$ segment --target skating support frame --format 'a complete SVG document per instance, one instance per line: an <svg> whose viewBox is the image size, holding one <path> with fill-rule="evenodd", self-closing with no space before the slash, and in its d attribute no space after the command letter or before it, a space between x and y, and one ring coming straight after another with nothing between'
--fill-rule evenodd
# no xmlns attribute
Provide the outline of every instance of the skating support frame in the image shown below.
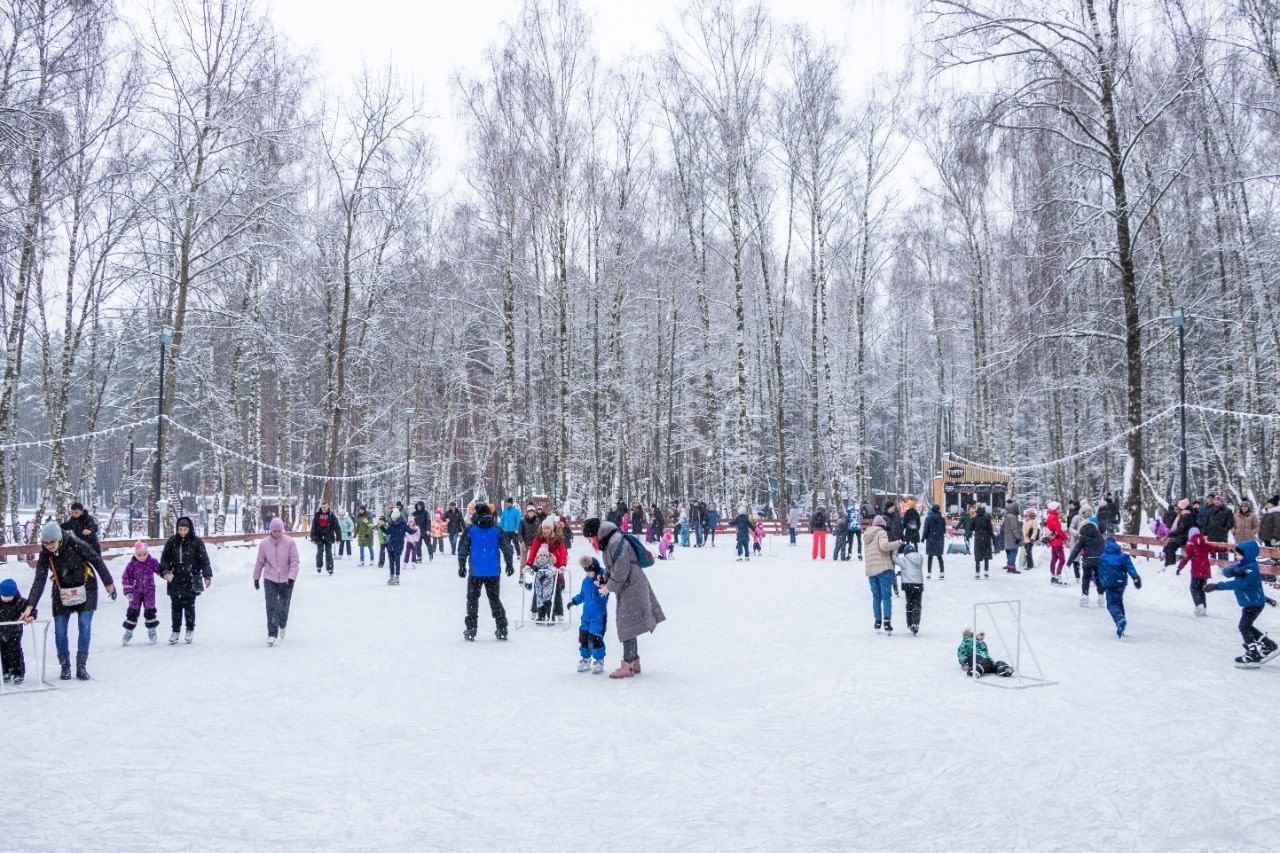
<svg viewBox="0 0 1280 853"><path fill-rule="evenodd" d="M977 644L976 635L982 631L978 619L980 610L985 611L991 622L1002 647L1007 650L1011 648L1005 639L999 622L994 619L993 607L1007 607L1016 620L1016 644L1014 648L1014 675L1006 678L994 674L973 678L973 682L1009 689L1023 689L1031 687L1048 686L1056 683L1045 678L1031 645L1022 632L1021 623L1021 600L1016 600L999 601L975 603L973 613L973 628L975 636L971 654L971 672L976 670ZM1025 644L1036 674L1029 677L1023 673L1021 650Z"/></svg>
<svg viewBox="0 0 1280 853"><path fill-rule="evenodd" d="M547 623L538 623L528 618L530 600L528 600L530 591L525 584L525 573L535 571L531 566L524 566L518 576L521 593L521 601L520 618L512 620L516 629L520 629L528 625L544 625ZM563 572L565 585L562 599L565 603L565 612L559 623L561 630L566 630L570 623L567 601L574 596L566 594L573 590L571 569L567 565L558 571Z"/></svg>
<svg viewBox="0 0 1280 853"><path fill-rule="evenodd" d="M8 626L24 625L23 639L30 638L31 657L38 660L39 667L36 682L27 680L20 686L5 685L0 679L0 696L57 689L57 685L47 678L47 657L49 630L53 623L51 619L42 619L29 624L18 622L0 622L0 628ZM35 626L42 626L39 653L35 655L36 649Z"/></svg>

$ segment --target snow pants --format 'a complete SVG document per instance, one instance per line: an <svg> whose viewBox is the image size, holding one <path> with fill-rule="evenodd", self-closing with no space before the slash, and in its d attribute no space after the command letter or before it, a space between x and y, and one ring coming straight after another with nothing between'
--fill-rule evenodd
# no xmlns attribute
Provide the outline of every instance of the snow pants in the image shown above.
<svg viewBox="0 0 1280 853"><path fill-rule="evenodd" d="M1014 671L1012 667L1007 663L1003 661L994 661L987 657L978 656L975 660L975 666L974 675L981 676L992 674L997 674L1003 677L1008 677L1013 675Z"/></svg>
<svg viewBox="0 0 1280 853"><path fill-rule="evenodd" d="M843 532L837 531L835 535L835 543L832 555L832 560L842 560L846 558L848 542L847 541L847 533Z"/></svg>
<svg viewBox="0 0 1280 853"><path fill-rule="evenodd" d="M1255 627L1254 623L1264 608L1263 604L1255 607L1246 607L1242 608L1241 618L1238 626L1243 642L1247 646L1262 639L1263 633Z"/></svg>
<svg viewBox="0 0 1280 853"><path fill-rule="evenodd" d="M924 587L923 583L902 583L902 589L906 599L906 615L908 627L918 627L920 623L922 610L922 600Z"/></svg>
<svg viewBox="0 0 1280 853"><path fill-rule="evenodd" d="M1206 597L1204 587L1208 579L1198 578L1193 577L1190 581L1190 592L1194 605L1199 606L1206 606Z"/></svg>
<svg viewBox="0 0 1280 853"><path fill-rule="evenodd" d="M123 625L126 630L132 631L137 627L139 614L143 614L145 621L145 626L149 629L157 627L159 623L156 607L142 607L143 602L139 601L131 601L127 609Z"/></svg>
<svg viewBox="0 0 1280 853"><path fill-rule="evenodd" d="M606 650L603 636L592 634L583 628L579 630L580 657L585 660L589 658L599 661L603 661L606 655Z"/></svg>
<svg viewBox="0 0 1280 853"><path fill-rule="evenodd" d="M277 637L279 629L287 628L290 605L293 588L287 583L280 583L264 579L265 601L267 620L268 636L273 638Z"/></svg>
<svg viewBox="0 0 1280 853"><path fill-rule="evenodd" d="M1125 587L1104 589L1106 601L1106 607L1117 627L1126 621L1126 617L1123 599Z"/></svg>
<svg viewBox="0 0 1280 853"><path fill-rule="evenodd" d="M415 543L406 541L403 557L403 563L421 562L421 543Z"/></svg>
<svg viewBox="0 0 1280 853"><path fill-rule="evenodd" d="M172 596L171 601L171 627L173 633L178 633L182 627L184 620L188 631L194 630L195 624L195 604L196 598L192 596Z"/></svg>
<svg viewBox="0 0 1280 853"><path fill-rule="evenodd" d="M886 570L868 578L868 582L872 593L872 610L876 620L890 621L892 612L892 602L894 578L894 573L892 569Z"/></svg>
<svg viewBox="0 0 1280 853"><path fill-rule="evenodd" d="M1062 544L1052 544L1051 548L1050 571L1053 576L1060 576L1065 566L1065 559L1064 548ZM1028 559L1030 562L1030 555Z"/></svg>
<svg viewBox="0 0 1280 853"><path fill-rule="evenodd" d="M812 535L813 539L812 543L811 556L812 559L826 559L826 543L827 531L823 530L813 530Z"/></svg>
<svg viewBox="0 0 1280 853"><path fill-rule="evenodd" d="M845 560L850 559L853 547L852 543L856 540L857 546L857 553L860 560L863 556L862 539L862 533L861 529L857 529L848 531L849 540L846 546L846 551Z"/></svg>
<svg viewBox="0 0 1280 853"><path fill-rule="evenodd" d="M331 575L334 569L334 561L333 546L332 542L316 542L316 557L315 561L317 572L325 568Z"/></svg>
<svg viewBox="0 0 1280 853"><path fill-rule="evenodd" d="M482 587L486 593L490 606L491 612L497 628L507 628L506 612L500 599L499 589L500 580L499 576L483 577L468 576L465 625L468 630L473 632L477 629L480 594Z"/></svg>
<svg viewBox="0 0 1280 853"><path fill-rule="evenodd" d="M1102 595L1103 591L1100 582L1098 574L1098 563L1097 558L1086 558L1083 565L1082 582L1082 594L1086 596L1089 595L1090 583L1094 585L1098 594Z"/></svg>
<svg viewBox="0 0 1280 853"><path fill-rule="evenodd" d="M5 677L25 677L25 659L21 643L22 637L22 627L17 627L12 634L4 633L0 637L0 669ZM11 628L0 629L0 632L10 632Z"/></svg>
<svg viewBox="0 0 1280 853"><path fill-rule="evenodd" d="M749 558L750 554L748 537L746 533L738 533L736 537L736 556L743 557Z"/></svg>

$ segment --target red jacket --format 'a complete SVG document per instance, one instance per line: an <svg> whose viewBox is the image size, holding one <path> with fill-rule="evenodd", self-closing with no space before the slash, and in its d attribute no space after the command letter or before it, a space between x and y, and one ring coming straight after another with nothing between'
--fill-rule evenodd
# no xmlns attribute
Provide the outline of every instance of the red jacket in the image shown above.
<svg viewBox="0 0 1280 853"><path fill-rule="evenodd" d="M1209 579L1212 575L1210 556L1212 551L1203 535L1198 533L1191 537L1184 549L1185 554L1178 564L1178 574L1184 568L1187 563L1191 562L1191 578L1196 579Z"/></svg>
<svg viewBox="0 0 1280 853"><path fill-rule="evenodd" d="M526 562L527 565L533 565L541 547L548 546L553 564L558 568L564 568L567 563L567 547L562 539L549 544L540 536L533 540Z"/></svg>
<svg viewBox="0 0 1280 853"><path fill-rule="evenodd" d="M1060 548L1064 546L1068 538L1061 523L1058 510L1050 510L1047 515L1046 521L1046 525L1051 534L1050 542L1050 546Z"/></svg>

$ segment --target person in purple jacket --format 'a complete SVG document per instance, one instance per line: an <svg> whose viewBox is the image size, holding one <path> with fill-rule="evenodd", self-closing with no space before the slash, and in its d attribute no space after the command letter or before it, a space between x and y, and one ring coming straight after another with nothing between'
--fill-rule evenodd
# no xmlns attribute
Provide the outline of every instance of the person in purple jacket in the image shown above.
<svg viewBox="0 0 1280 853"><path fill-rule="evenodd" d="M267 617L268 646L274 646L278 639L282 641L285 636L294 584L299 572L299 553L294 539L284 535L284 526L281 518L277 517L270 522L269 535L260 541L254 572L254 587L259 590L264 580L266 585L265 597Z"/></svg>
<svg viewBox="0 0 1280 853"><path fill-rule="evenodd" d="M123 591L128 600L128 607L124 623L123 645L129 645L141 611L144 617L150 644L158 642L156 630L159 623L156 606L155 578L161 571L159 562L149 554L148 547L144 541L138 540L134 546L134 553L123 573L122 580Z"/></svg>

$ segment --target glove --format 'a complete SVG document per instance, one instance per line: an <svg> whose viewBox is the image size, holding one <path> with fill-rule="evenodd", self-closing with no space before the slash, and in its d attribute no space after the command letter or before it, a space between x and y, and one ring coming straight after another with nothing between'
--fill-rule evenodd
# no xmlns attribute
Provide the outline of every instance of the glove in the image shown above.
<svg viewBox="0 0 1280 853"><path fill-rule="evenodd" d="M293 588L295 583L295 579L294 578L290 578L287 583L288 583L288 587L291 589Z"/></svg>
<svg viewBox="0 0 1280 853"><path fill-rule="evenodd" d="M1182 570L1182 568L1180 568L1176 570L1175 575L1179 577Z"/></svg>
<svg viewBox="0 0 1280 853"><path fill-rule="evenodd" d="M507 576L510 577L514 575L514 567L508 566L505 571Z"/></svg>
<svg viewBox="0 0 1280 853"><path fill-rule="evenodd" d="M258 579L254 579L253 583L255 590L260 590L260 580Z"/></svg>
<svg viewBox="0 0 1280 853"><path fill-rule="evenodd" d="M1209 592L1215 591L1218 587L1218 584L1215 582L1208 582L1203 587L1204 591Z"/></svg>
<svg viewBox="0 0 1280 853"><path fill-rule="evenodd" d="M465 579L466 575L466 569L461 566L458 570L458 576Z"/></svg>
<svg viewBox="0 0 1280 853"><path fill-rule="evenodd" d="M575 605L574 602L570 601L567 605L567 608L571 610Z"/></svg>
<svg viewBox="0 0 1280 853"><path fill-rule="evenodd" d="M116 601L118 595L117 591L113 589L110 594L110 597L112 601Z"/></svg>
<svg viewBox="0 0 1280 853"><path fill-rule="evenodd" d="M1142 579L1139 577L1134 579L1134 583L1135 589L1142 589Z"/></svg>

